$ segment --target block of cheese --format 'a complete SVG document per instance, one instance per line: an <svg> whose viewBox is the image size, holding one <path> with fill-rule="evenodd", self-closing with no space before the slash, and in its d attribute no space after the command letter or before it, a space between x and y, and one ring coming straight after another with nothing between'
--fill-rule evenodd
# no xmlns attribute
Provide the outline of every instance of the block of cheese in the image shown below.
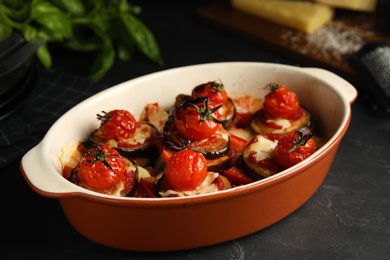
<svg viewBox="0 0 390 260"><path fill-rule="evenodd" d="M339 8L348 9L358 11L369 12L373 12L376 10L377 0L316 0L314 1L326 4Z"/></svg>
<svg viewBox="0 0 390 260"><path fill-rule="evenodd" d="M231 0L231 4L234 9L280 24L303 31L307 33L312 33L328 22L333 18L334 11L333 7L319 3L304 1L278 0Z"/></svg>

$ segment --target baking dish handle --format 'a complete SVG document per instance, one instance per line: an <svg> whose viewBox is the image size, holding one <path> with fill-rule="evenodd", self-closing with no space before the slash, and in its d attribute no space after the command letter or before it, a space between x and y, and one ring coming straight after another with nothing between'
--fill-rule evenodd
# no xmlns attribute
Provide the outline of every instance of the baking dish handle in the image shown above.
<svg viewBox="0 0 390 260"><path fill-rule="evenodd" d="M346 80L330 71L318 68L304 68L305 71L309 74L324 81L330 85L328 86L335 86L334 89L341 94L343 98L344 98L351 104L355 101L358 95L356 88L347 81Z"/></svg>
<svg viewBox="0 0 390 260"><path fill-rule="evenodd" d="M29 185L34 191L43 196L51 198L57 198L65 195L71 193L72 187L68 186L72 184L66 180L57 172L54 174L50 171L55 171L54 166L50 164L50 160L45 160L42 154L42 145L38 144L24 155L20 163L20 169L25 179Z"/></svg>

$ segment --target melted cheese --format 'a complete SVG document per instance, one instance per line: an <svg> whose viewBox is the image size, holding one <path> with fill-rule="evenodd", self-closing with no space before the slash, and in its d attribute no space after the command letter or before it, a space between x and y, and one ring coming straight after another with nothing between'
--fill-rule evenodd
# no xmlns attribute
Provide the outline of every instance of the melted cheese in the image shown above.
<svg viewBox="0 0 390 260"><path fill-rule="evenodd" d="M150 126L149 126L145 124L141 124L136 130L134 134L131 138L127 139L127 142L131 144L135 144L139 143L140 144L145 143L147 139L151 137L153 134L152 130L151 132L150 130Z"/></svg>
<svg viewBox="0 0 390 260"><path fill-rule="evenodd" d="M281 133L283 132L291 126L291 124L290 120L286 119L279 118L277 119L268 119L267 122L272 122L281 127L281 129L276 129L273 131L271 132L276 133Z"/></svg>
<svg viewBox="0 0 390 260"><path fill-rule="evenodd" d="M304 1L278 0L231 0L231 3L234 8L241 11L276 23L303 31L307 33L312 33L328 22L332 20L334 12L334 9L330 6L319 3Z"/></svg>
<svg viewBox="0 0 390 260"><path fill-rule="evenodd" d="M358 11L373 12L376 10L377 0L314 0L317 2L323 3L332 6L340 8L354 10Z"/></svg>
<svg viewBox="0 0 390 260"><path fill-rule="evenodd" d="M112 193L108 193L115 196L122 196L121 191L125 188L123 180L120 180L116 185L115 189L111 191L113 192ZM142 168L136 166L132 163L129 160L125 159L126 163L126 171L130 172L131 171L135 171L140 168Z"/></svg>
<svg viewBox="0 0 390 260"><path fill-rule="evenodd" d="M243 156L248 158L250 156L254 157L257 161L261 161L268 158L273 158L274 154L274 151L276 147L278 142L276 140L275 142L263 137L263 136L259 135L258 137L257 135L257 142L253 142L249 144L247 148L244 151L244 152Z"/></svg>
<svg viewBox="0 0 390 260"><path fill-rule="evenodd" d="M77 148L79 144L78 142L71 145L65 145L61 147L61 151L59 159L61 164L61 169L57 169L58 172L62 172L63 167L67 165L73 168L76 167L76 166L81 159L82 158L82 154L80 152Z"/></svg>
<svg viewBox="0 0 390 260"><path fill-rule="evenodd" d="M121 192L124 188L124 183L125 182L121 181L117 183L116 186L115 191L114 189L112 193L110 193L110 195L117 196L122 196L121 193Z"/></svg>
<svg viewBox="0 0 390 260"><path fill-rule="evenodd" d="M137 127L135 132L131 137L126 139L122 139L121 142L126 143L130 145L136 145L145 143L145 142L153 136L153 132L150 126L146 124L142 124L138 127ZM118 147L118 142L114 139L110 139L105 142L105 143L113 147Z"/></svg>
<svg viewBox="0 0 390 260"><path fill-rule="evenodd" d="M254 136L254 134L246 129L238 128L230 128L229 131L231 134L236 136L249 142Z"/></svg>
<svg viewBox="0 0 390 260"><path fill-rule="evenodd" d="M139 166L137 166L138 170L138 180L142 179L143 178L151 177L150 173L143 167Z"/></svg>
<svg viewBox="0 0 390 260"><path fill-rule="evenodd" d="M171 195L176 195L180 197L197 195L211 193L219 191L217 187L214 183L213 185L214 180L218 177L219 174L215 172L209 172L202 184L198 186L195 190L187 191L182 191L168 190L164 192L160 192L161 197L168 197Z"/></svg>

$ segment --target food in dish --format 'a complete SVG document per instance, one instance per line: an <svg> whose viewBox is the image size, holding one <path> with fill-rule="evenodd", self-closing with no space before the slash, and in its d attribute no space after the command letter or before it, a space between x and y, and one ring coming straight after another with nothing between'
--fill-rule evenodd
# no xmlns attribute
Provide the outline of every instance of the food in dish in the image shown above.
<svg viewBox="0 0 390 260"><path fill-rule="evenodd" d="M160 108L158 103L146 104L140 119L136 120L129 110L116 109L96 115L101 125L85 140L81 140L76 149L63 153L62 164L63 176L70 181L85 188L102 193L120 196L149 197L172 197L189 196L215 192L250 183L273 175L298 163L313 154L321 144L322 137L315 131L309 111L303 108L294 92L281 84L271 83L264 87L270 91L263 100L246 95L233 98L226 92L222 81L210 81L194 87L191 93L183 93L176 96L169 111Z"/></svg>
<svg viewBox="0 0 390 260"><path fill-rule="evenodd" d="M275 133L284 134L302 129L306 127L310 127L311 121L311 117L310 112L300 105L298 98L294 92L283 85L273 83L266 86L271 92L264 97L263 108L258 110L251 120L251 128L257 133Z"/></svg>
<svg viewBox="0 0 390 260"><path fill-rule="evenodd" d="M118 151L107 144L103 144L89 149L76 151L77 153L81 151L81 157L74 169L67 165L63 171L63 176L74 183L90 190L107 194L119 196L129 196L133 195L137 183L138 169L136 165L131 161L120 155Z"/></svg>

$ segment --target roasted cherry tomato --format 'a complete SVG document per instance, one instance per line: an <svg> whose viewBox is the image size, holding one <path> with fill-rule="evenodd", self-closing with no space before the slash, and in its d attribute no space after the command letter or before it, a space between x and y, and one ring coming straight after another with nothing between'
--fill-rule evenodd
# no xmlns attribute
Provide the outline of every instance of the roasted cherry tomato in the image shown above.
<svg viewBox="0 0 390 260"><path fill-rule="evenodd" d="M226 91L222 82L220 81L210 81L210 82L203 84L200 85L196 87L192 90L192 98L208 97L210 101L216 104L217 105L223 104L227 101L228 97L228 95Z"/></svg>
<svg viewBox="0 0 390 260"><path fill-rule="evenodd" d="M81 160L76 170L80 183L87 185L87 186L97 190L103 190L111 188L121 180L123 179L125 173L126 167L125 161L115 149L108 145L101 145L88 150Z"/></svg>
<svg viewBox="0 0 390 260"><path fill-rule="evenodd" d="M115 139L124 138L124 139L132 137L136 130L136 120L132 114L126 110L120 109L116 109L118 110L113 110L107 113L102 111L103 115L98 114L97 117L101 122L99 129L95 132L95 136L102 139Z"/></svg>
<svg viewBox="0 0 390 260"><path fill-rule="evenodd" d="M195 190L205 179L207 175L207 162L204 156L200 152L196 152L191 150L180 150L173 155L168 161L166 165L166 173L165 173L169 183L173 186L176 191L186 191Z"/></svg>
<svg viewBox="0 0 390 260"><path fill-rule="evenodd" d="M192 140L201 140L209 137L213 135L221 125L220 119L220 115L217 110L220 106L215 106L215 104L210 102L208 98L197 98L195 99L190 99L185 101L175 109L175 118L174 122L177 130L183 137Z"/></svg>
<svg viewBox="0 0 390 260"><path fill-rule="evenodd" d="M291 90L284 87L286 86L273 83L266 85L267 89L268 88L272 91L266 95L264 99L263 106L264 111L266 116L270 118L280 118L293 120L295 119L299 119L302 114L301 108L296 94Z"/></svg>
<svg viewBox="0 0 390 260"><path fill-rule="evenodd" d="M316 148L316 144L314 140L310 138L313 136L310 134L303 135L301 132L297 131L284 136L280 139L277 146L275 150L275 158L278 162L281 165L285 168L288 168L302 161L312 154L313 154Z"/></svg>

